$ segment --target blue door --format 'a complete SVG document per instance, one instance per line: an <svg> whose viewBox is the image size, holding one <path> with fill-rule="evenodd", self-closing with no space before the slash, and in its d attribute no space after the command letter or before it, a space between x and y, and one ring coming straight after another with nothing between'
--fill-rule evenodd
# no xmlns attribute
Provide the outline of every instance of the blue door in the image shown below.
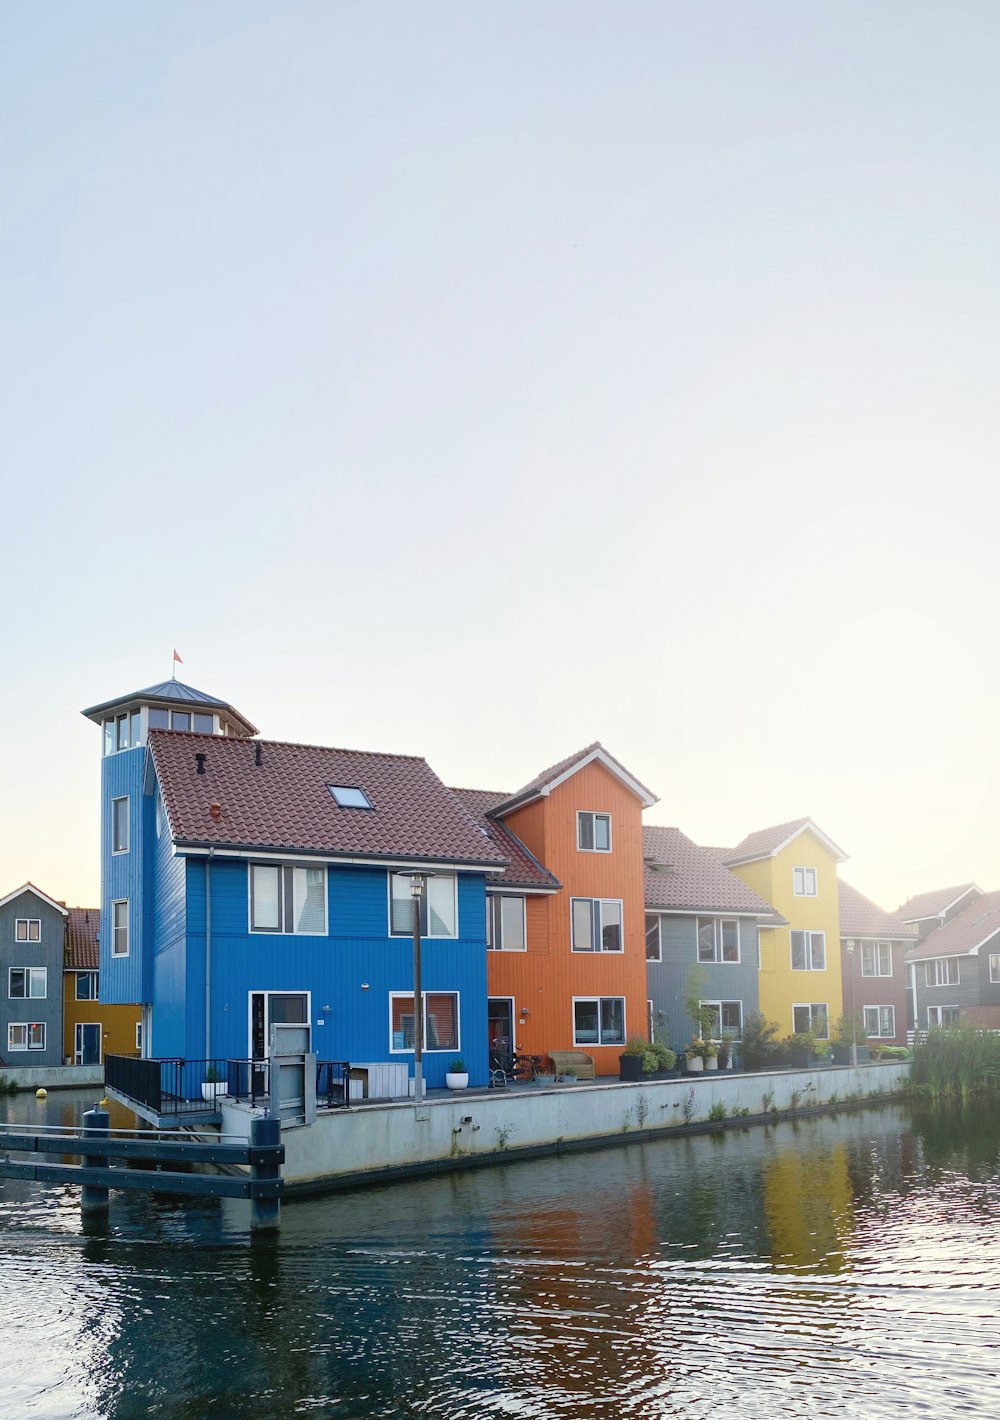
<svg viewBox="0 0 1000 1420"><path fill-rule="evenodd" d="M75 1029L75 1046L74 1063L78 1065L92 1065L101 1063L101 1024L77 1023Z"/></svg>

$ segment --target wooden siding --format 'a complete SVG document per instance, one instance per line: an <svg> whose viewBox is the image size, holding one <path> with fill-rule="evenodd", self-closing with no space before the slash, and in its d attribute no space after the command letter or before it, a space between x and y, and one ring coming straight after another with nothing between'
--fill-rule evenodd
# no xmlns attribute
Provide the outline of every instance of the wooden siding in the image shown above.
<svg viewBox="0 0 1000 1420"><path fill-rule="evenodd" d="M881 938L855 938L854 954L848 953L844 939L841 943L842 988L845 1014L850 1014L852 995L852 974L854 1011L859 1014L865 1007L892 1006L894 1010L895 1033L892 1038L880 1037L878 1043L906 1045L908 1013L905 954L911 943L891 942L892 976L862 976L862 949L866 942L885 941Z"/></svg>
<svg viewBox="0 0 1000 1420"><path fill-rule="evenodd" d="M697 1023L688 1016L685 1003L688 992L688 978L694 966L700 966L702 1000L742 1001L744 1020L759 1008L757 958L757 930L755 920L729 918L723 913L705 914L722 920L739 921L740 963L700 964L697 960L697 917L661 914L661 962L647 962L647 993L652 1004L654 1029L665 1031L669 1045L676 1050L682 1050L693 1036Z"/></svg>
<svg viewBox="0 0 1000 1420"><path fill-rule="evenodd" d="M78 1023L99 1024L102 1029L101 1060L109 1054L135 1056L140 1053L136 1048L136 1026L140 1023L141 1009L138 1005L111 1005L98 1001L76 1001L76 982L77 970L64 971L63 1056L72 1064L75 1048L75 1028Z"/></svg>
<svg viewBox="0 0 1000 1420"><path fill-rule="evenodd" d="M926 982L926 961L914 962L916 991L917 1025L920 1030L928 1029L928 1008L939 1006L958 1006L964 1011L979 1004L980 1000L979 961L977 957L968 955L953 958L959 962L959 984L927 987Z"/></svg>
<svg viewBox="0 0 1000 1420"><path fill-rule="evenodd" d="M62 973L64 958L65 919L62 914L31 892L26 890L0 909L0 1058L6 1062L4 1069L16 1078L17 1067L62 1065ZM9 976L10 968L44 967L47 973L45 998L11 999L9 995ZM32 1023L45 1025L45 1050L8 1051L8 1027L10 1023ZM40 940L36 942L17 942L15 938L15 922L17 918L40 919Z"/></svg>
<svg viewBox="0 0 1000 1420"><path fill-rule="evenodd" d="M546 1056L553 1049L574 1049L573 997L622 997L625 1001L625 1035L647 1035L643 861L641 803L602 764L590 763L543 798L508 816L507 823L564 886L552 896L528 900L528 950L523 953L489 952L487 964L490 996L515 998L517 1046L526 1052ZM624 950L621 954L571 951L570 899L574 897L607 898L622 900ZM611 813L612 819L612 853L580 852L577 847L577 810ZM584 1047L594 1057L597 1074L617 1074L621 1045Z"/></svg>

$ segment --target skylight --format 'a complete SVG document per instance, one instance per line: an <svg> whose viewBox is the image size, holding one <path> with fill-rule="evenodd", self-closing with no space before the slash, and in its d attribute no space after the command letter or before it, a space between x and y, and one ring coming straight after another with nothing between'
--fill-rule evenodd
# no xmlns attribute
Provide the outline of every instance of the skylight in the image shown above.
<svg viewBox="0 0 1000 1420"><path fill-rule="evenodd" d="M336 803L342 807L364 809L374 808L365 792L360 788L355 786L333 785L327 785Z"/></svg>

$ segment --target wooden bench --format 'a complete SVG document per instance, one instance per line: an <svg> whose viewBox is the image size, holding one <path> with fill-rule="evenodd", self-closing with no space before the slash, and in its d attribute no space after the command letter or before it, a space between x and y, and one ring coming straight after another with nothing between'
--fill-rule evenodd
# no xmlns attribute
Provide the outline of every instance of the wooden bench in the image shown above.
<svg viewBox="0 0 1000 1420"><path fill-rule="evenodd" d="M577 1079L595 1079L595 1067L593 1058L581 1050L557 1050L548 1052L551 1059L557 1075L565 1074L570 1068L574 1071Z"/></svg>

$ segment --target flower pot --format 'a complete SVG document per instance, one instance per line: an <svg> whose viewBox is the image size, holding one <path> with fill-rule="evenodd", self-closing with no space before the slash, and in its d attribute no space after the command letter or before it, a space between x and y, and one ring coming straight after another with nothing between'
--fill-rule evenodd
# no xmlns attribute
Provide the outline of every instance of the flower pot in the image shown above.
<svg viewBox="0 0 1000 1420"><path fill-rule="evenodd" d="M656 1081L678 1078L680 1074L679 1069L674 1068L669 1070L658 1070L645 1077Z"/></svg>
<svg viewBox="0 0 1000 1420"><path fill-rule="evenodd" d="M619 1058L619 1082L638 1082L642 1077L642 1057L638 1055L631 1055L621 1054Z"/></svg>
<svg viewBox="0 0 1000 1420"><path fill-rule="evenodd" d="M457 1073L446 1072L445 1080L447 1088L454 1090L460 1090L468 1087L469 1080L469 1076L468 1072Z"/></svg>
<svg viewBox="0 0 1000 1420"><path fill-rule="evenodd" d="M576 1085L578 1081L576 1076L565 1076L565 1075L559 1078L559 1083L563 1085Z"/></svg>
<svg viewBox="0 0 1000 1420"><path fill-rule="evenodd" d="M542 1075L540 1074L535 1076L534 1085L543 1087L555 1085L556 1079L555 1075Z"/></svg>
<svg viewBox="0 0 1000 1420"><path fill-rule="evenodd" d="M704 1071L705 1063L701 1056L687 1056L687 1069L688 1073L698 1073Z"/></svg>
<svg viewBox="0 0 1000 1420"><path fill-rule="evenodd" d="M218 1082L203 1082L201 1086L201 1091L202 1097L205 1102L214 1102L217 1098L228 1095L228 1083L223 1081Z"/></svg>
<svg viewBox="0 0 1000 1420"><path fill-rule="evenodd" d="M718 1057L708 1057L704 1062L704 1068L708 1071L718 1070Z"/></svg>

